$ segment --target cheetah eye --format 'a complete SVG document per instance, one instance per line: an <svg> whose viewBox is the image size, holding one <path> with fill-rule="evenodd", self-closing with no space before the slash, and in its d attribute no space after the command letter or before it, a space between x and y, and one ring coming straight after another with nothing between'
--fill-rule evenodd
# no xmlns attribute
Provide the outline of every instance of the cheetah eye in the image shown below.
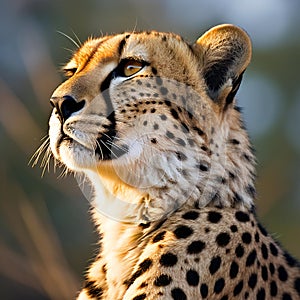
<svg viewBox="0 0 300 300"><path fill-rule="evenodd" d="M145 65L145 62L132 59L131 59L124 61L124 62L122 66L121 74L120 75L125 77L129 77L135 74L141 70Z"/></svg>
<svg viewBox="0 0 300 300"><path fill-rule="evenodd" d="M78 68L67 68L63 69L63 72L65 76L69 78L70 77L71 77L76 73L77 69Z"/></svg>

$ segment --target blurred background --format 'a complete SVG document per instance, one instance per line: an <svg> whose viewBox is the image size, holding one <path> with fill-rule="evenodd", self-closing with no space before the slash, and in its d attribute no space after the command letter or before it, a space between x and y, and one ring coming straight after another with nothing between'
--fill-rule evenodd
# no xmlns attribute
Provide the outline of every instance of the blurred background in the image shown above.
<svg viewBox="0 0 300 300"><path fill-rule="evenodd" d="M75 1L43 0L1 0L0 6L0 299L12 300L17 299L73 299L81 285L84 271L95 253L96 245L96 236L89 217L89 203L82 195L73 176L61 176L62 170L54 172L52 163L42 178L42 169L38 167L32 168L29 160L47 133L50 110L49 99L52 92L62 79L58 69L68 60L76 46L63 34L71 36L75 40L83 41L88 37L129 30L152 29L177 32L191 42L212 26L222 23L233 23L244 28L252 38L254 47L252 63L246 73L237 97L240 106L244 107L244 117L258 155L258 214L263 223L290 252L300 258L300 158L300 77L299 73L300 59L300 2L296 0L245 0L218 1L214 0L162 0L143 1L139 0L105 1L95 0Z"/></svg>

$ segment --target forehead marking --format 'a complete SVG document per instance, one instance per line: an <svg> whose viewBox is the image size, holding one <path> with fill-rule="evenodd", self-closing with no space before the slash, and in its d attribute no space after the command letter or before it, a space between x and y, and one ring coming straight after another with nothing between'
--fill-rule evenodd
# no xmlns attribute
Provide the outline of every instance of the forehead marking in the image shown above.
<svg viewBox="0 0 300 300"><path fill-rule="evenodd" d="M130 34L127 35L121 40L119 45L118 48L118 53L120 57L122 53L127 41L130 36Z"/></svg>
<svg viewBox="0 0 300 300"><path fill-rule="evenodd" d="M86 68L86 67L90 62L93 58L97 52L99 47L105 42L111 38L112 37L107 37L101 40L95 45L93 49L84 63L84 64L81 69L82 70Z"/></svg>

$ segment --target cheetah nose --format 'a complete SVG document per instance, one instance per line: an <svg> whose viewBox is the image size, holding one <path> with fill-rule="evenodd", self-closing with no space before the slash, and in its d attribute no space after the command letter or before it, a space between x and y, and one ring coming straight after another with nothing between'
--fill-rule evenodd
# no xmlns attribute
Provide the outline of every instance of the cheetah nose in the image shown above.
<svg viewBox="0 0 300 300"><path fill-rule="evenodd" d="M62 122L65 122L73 113L77 112L83 108L85 104L85 100L78 102L71 96L67 95L66 95L62 97L52 97L50 100L51 105L56 108Z"/></svg>

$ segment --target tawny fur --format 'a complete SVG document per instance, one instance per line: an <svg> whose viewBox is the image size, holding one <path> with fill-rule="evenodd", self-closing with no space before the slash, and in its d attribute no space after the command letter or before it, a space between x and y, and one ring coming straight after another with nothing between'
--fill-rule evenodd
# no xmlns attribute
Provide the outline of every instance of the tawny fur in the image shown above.
<svg viewBox="0 0 300 300"><path fill-rule="evenodd" d="M234 98L243 74L251 59L251 43L247 34L241 29L231 25L222 25L213 28L198 39L194 45L189 45L176 34L155 32L127 33L88 40L75 54L65 68L69 78L57 88L51 99L54 107L50 122L50 145L55 158L75 172L84 173L94 187L93 218L100 234L99 254L87 273L85 285L77 299L124 299L128 300L159 299L300 299L300 265L279 246L257 221L253 202L255 197L255 157Z"/></svg>

